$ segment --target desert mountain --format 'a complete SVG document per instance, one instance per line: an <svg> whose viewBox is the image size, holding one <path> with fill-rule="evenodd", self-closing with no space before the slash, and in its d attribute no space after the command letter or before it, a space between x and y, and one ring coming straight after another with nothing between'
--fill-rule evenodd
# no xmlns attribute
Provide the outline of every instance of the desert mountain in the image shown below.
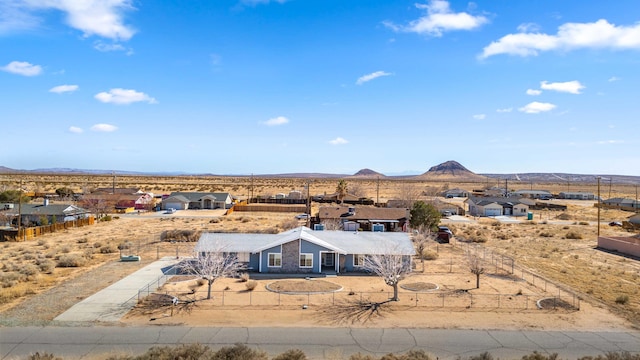
<svg viewBox="0 0 640 360"><path fill-rule="evenodd" d="M432 167L426 172L421 175L415 177L414 179L427 180L450 180L473 181L481 181L486 180L486 177L474 173L455 161L450 160Z"/></svg>
<svg viewBox="0 0 640 360"><path fill-rule="evenodd" d="M367 178L371 178L384 177L386 176L382 174L373 170L366 168L360 170L350 177Z"/></svg>

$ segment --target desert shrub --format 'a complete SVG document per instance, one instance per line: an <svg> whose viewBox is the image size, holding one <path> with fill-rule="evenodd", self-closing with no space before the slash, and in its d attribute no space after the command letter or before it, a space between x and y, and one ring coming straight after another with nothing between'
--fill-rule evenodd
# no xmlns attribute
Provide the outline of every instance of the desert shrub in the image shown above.
<svg viewBox="0 0 640 360"><path fill-rule="evenodd" d="M54 356L55 355L45 352L41 354L38 352L34 353L36 354L32 354L27 357L28 360L62 360L62 358Z"/></svg>
<svg viewBox="0 0 640 360"><path fill-rule="evenodd" d="M582 239L582 235L580 233L572 231L569 231L565 236L566 239Z"/></svg>
<svg viewBox="0 0 640 360"><path fill-rule="evenodd" d="M47 259L40 259L36 261L36 264L39 268L42 273L46 273L48 274L52 272L55 267L55 263L51 260Z"/></svg>
<svg viewBox="0 0 640 360"><path fill-rule="evenodd" d="M85 258L80 256L76 254L65 254L67 255L63 255L58 259L57 266L58 267L79 267L83 266L86 262Z"/></svg>
<svg viewBox="0 0 640 360"><path fill-rule="evenodd" d="M493 360L493 356L488 352L483 352L481 354L469 357L468 360Z"/></svg>
<svg viewBox="0 0 640 360"><path fill-rule="evenodd" d="M77 243L81 244L89 242L87 241L89 240L85 237L77 239Z"/></svg>
<svg viewBox="0 0 640 360"><path fill-rule="evenodd" d="M305 353L301 350L297 349L290 349L281 354L280 354L273 358L273 360L307 360L307 357Z"/></svg>
<svg viewBox="0 0 640 360"><path fill-rule="evenodd" d="M640 360L640 354L632 354L628 352L625 351L621 352L608 352L604 355L598 355L595 357L587 356L577 359L580 360Z"/></svg>
<svg viewBox="0 0 640 360"><path fill-rule="evenodd" d="M25 260L32 260L36 258L36 256L34 254L30 253L25 253L24 255L23 253L22 259Z"/></svg>
<svg viewBox="0 0 640 360"><path fill-rule="evenodd" d="M201 278L197 280L196 283L198 286L202 286L206 284L207 284L207 280L202 278Z"/></svg>
<svg viewBox="0 0 640 360"><path fill-rule="evenodd" d="M9 288L16 285L20 279L21 275L15 272L7 272L9 273L4 273L0 274L0 285L4 288Z"/></svg>
<svg viewBox="0 0 640 360"><path fill-rule="evenodd" d="M195 343L197 344L192 344L176 346L155 346L150 348L147 352L142 355L135 357L136 360L171 360L176 359L189 360L212 359L214 355L213 351L207 346ZM232 357L227 358L228 359L236 359Z"/></svg>
<svg viewBox="0 0 640 360"><path fill-rule="evenodd" d="M191 242L196 242L200 238L201 232L197 230L166 230L161 233L160 240L163 241Z"/></svg>
<svg viewBox="0 0 640 360"><path fill-rule="evenodd" d="M67 245L64 246L59 250L63 253L69 253L71 251L71 247Z"/></svg>
<svg viewBox="0 0 640 360"><path fill-rule="evenodd" d="M111 245L105 245L100 248L99 251L102 254L108 254L116 252L117 249Z"/></svg>
<svg viewBox="0 0 640 360"><path fill-rule="evenodd" d="M22 274L28 277L30 277L36 275L40 272L39 267L33 264L24 264L19 270L20 274Z"/></svg>
<svg viewBox="0 0 640 360"><path fill-rule="evenodd" d="M472 238L471 237L472 242L477 243L484 243L488 241L487 237L483 235L479 235L481 236L476 236Z"/></svg>
<svg viewBox="0 0 640 360"><path fill-rule="evenodd" d="M436 260L439 256L439 254L437 252L429 250L425 250L427 251L423 251L422 255L422 259L427 260Z"/></svg>
<svg viewBox="0 0 640 360"><path fill-rule="evenodd" d="M300 224L298 220L294 218L290 219L283 220L280 224L280 227L285 231L291 229L293 229L299 226Z"/></svg>
<svg viewBox="0 0 640 360"><path fill-rule="evenodd" d="M258 283L254 280L250 280L245 283L245 286L248 291L252 291L256 288Z"/></svg>
<svg viewBox="0 0 640 360"><path fill-rule="evenodd" d="M589 223L585 221L581 221L577 224L582 225L589 225Z"/></svg>
<svg viewBox="0 0 640 360"><path fill-rule="evenodd" d="M524 355L521 359L522 360L557 360L558 358L558 354L554 353L547 355L539 353L536 351L532 352L534 353L528 355Z"/></svg>
<svg viewBox="0 0 640 360"><path fill-rule="evenodd" d="M104 245L100 242L95 242L93 245L94 248L99 248L103 246Z"/></svg>
<svg viewBox="0 0 640 360"><path fill-rule="evenodd" d="M543 231L539 233L540 238L541 237L545 237L550 238L548 237L553 237L553 234L549 232Z"/></svg>
<svg viewBox="0 0 640 360"><path fill-rule="evenodd" d="M119 250L123 250L131 248L131 244L130 242L126 242L118 245L117 248Z"/></svg>
<svg viewBox="0 0 640 360"><path fill-rule="evenodd" d="M619 295L615 300L616 303L622 305L623 305L627 304L629 300L629 296L627 295Z"/></svg>
<svg viewBox="0 0 640 360"><path fill-rule="evenodd" d="M102 221L111 221L112 219L113 218L109 215L107 215L103 217L99 220Z"/></svg>
<svg viewBox="0 0 640 360"><path fill-rule="evenodd" d="M240 281L243 282L247 282L250 278L250 277L249 273L242 273L240 276Z"/></svg>
<svg viewBox="0 0 640 360"><path fill-rule="evenodd" d="M571 220L572 216L567 213L560 213L556 218L560 220Z"/></svg>
<svg viewBox="0 0 640 360"><path fill-rule="evenodd" d="M352 354L349 358L349 360L375 360L375 358L374 357L370 355L366 355L359 353L355 354Z"/></svg>
<svg viewBox="0 0 640 360"><path fill-rule="evenodd" d="M562 228L563 230L567 230L571 228L568 226L563 226Z"/></svg>
<svg viewBox="0 0 640 360"><path fill-rule="evenodd" d="M39 240L38 240L37 244L40 246L44 245L45 243L46 245L46 241L42 239L41 239Z"/></svg>
<svg viewBox="0 0 640 360"><path fill-rule="evenodd" d="M495 235L496 238L501 240L505 240L509 239L509 235L505 233L499 233Z"/></svg>
<svg viewBox="0 0 640 360"><path fill-rule="evenodd" d="M231 359L238 360L268 360L268 357L266 353L262 351L250 349L250 348L243 344L237 344L232 347L223 347L216 352L211 358L213 360L227 360Z"/></svg>
<svg viewBox="0 0 640 360"><path fill-rule="evenodd" d="M222 221L219 217L217 217L212 219L208 222L214 224L218 223Z"/></svg>

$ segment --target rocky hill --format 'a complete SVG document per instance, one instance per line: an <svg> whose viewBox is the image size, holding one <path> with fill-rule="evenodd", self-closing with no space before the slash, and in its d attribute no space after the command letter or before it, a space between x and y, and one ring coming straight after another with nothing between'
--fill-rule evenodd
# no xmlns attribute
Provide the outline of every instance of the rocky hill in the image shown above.
<svg viewBox="0 0 640 360"><path fill-rule="evenodd" d="M386 176L382 174L373 170L366 168L364 168L355 173L355 174L349 177L354 178L373 178L384 177Z"/></svg>
<svg viewBox="0 0 640 360"><path fill-rule="evenodd" d="M451 160L432 167L426 172L413 178L417 180L434 180L447 181L451 180L466 181L482 181L486 180L486 177L474 173L469 170L456 161Z"/></svg>

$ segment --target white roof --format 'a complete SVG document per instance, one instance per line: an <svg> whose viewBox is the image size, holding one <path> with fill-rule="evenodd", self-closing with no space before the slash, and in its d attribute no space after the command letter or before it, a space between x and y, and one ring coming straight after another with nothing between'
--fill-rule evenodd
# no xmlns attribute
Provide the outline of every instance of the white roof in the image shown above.
<svg viewBox="0 0 640 360"><path fill-rule="evenodd" d="M244 252L255 253L296 240L301 239L341 254L387 254L414 255L415 251L408 234L403 232L375 232L325 231L315 231L305 227L300 227L277 234L250 234L228 233L203 233L196 246L196 251L210 251L221 250L225 252Z"/></svg>

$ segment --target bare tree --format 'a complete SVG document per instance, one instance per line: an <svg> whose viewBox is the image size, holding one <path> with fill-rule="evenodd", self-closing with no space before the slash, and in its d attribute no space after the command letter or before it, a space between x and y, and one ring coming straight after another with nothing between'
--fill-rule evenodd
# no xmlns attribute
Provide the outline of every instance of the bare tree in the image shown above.
<svg viewBox="0 0 640 360"><path fill-rule="evenodd" d="M219 244L215 244L212 248L207 249L207 251L194 251L193 258L185 260L179 265L182 270L198 276L207 281L208 287L206 299L211 299L211 289L213 284L217 279L227 277L232 277L236 276L238 272L245 267L238 260L235 253L224 253L224 247Z"/></svg>
<svg viewBox="0 0 640 360"><path fill-rule="evenodd" d="M367 195L366 191L362 184L358 182L355 183L351 182L353 183L349 186L349 193L359 198L365 198Z"/></svg>
<svg viewBox="0 0 640 360"><path fill-rule="evenodd" d="M344 179L341 179L338 184L336 188L336 193L339 204L340 202L341 204L348 192L348 188L347 183Z"/></svg>
<svg viewBox="0 0 640 360"><path fill-rule="evenodd" d="M425 257L424 253L428 246L428 243L434 239L431 230L428 226L420 226L417 230L417 232L414 236L413 241L414 239L414 244L417 254L421 260L422 270L423 274L425 271Z"/></svg>
<svg viewBox="0 0 640 360"><path fill-rule="evenodd" d="M484 273L485 271L482 260L475 254L471 254L471 252L469 252L467 256L468 256L468 263L471 273L472 273L477 276L476 277L476 288L478 289L480 286L480 275Z"/></svg>
<svg viewBox="0 0 640 360"><path fill-rule="evenodd" d="M418 200L421 194L421 191L419 187L416 183L411 183L403 181L400 181L396 189L397 189L396 194L396 198L402 201L402 206L406 208L411 208L414 202Z"/></svg>
<svg viewBox="0 0 640 360"><path fill-rule="evenodd" d="M387 285L392 287L394 291L393 297L389 300L394 301L398 301L398 283L405 278L411 271L410 258L407 261L407 256L398 254L391 249L379 254L369 255L364 258L363 268L381 277Z"/></svg>
<svg viewBox="0 0 640 360"><path fill-rule="evenodd" d="M325 230L334 230L336 231L343 230L343 226L342 228L343 223L341 220L337 219L326 219L321 222L325 226Z"/></svg>

